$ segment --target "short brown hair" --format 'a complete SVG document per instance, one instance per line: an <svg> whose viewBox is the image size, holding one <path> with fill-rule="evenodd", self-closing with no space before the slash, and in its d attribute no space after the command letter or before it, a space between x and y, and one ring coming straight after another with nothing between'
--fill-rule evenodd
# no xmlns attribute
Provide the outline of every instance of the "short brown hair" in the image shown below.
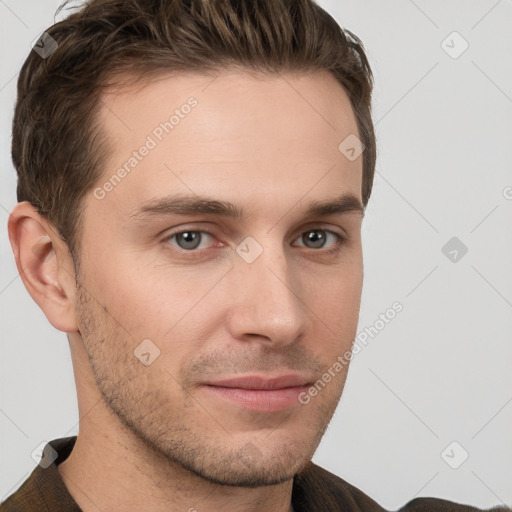
<svg viewBox="0 0 512 512"><path fill-rule="evenodd" d="M12 158L18 174L17 201L29 201L56 229L69 248L75 262L77 257L82 200L100 178L109 150L97 119L101 89L112 86L115 77L130 76L142 80L174 71L185 71L211 73L229 65L271 73L291 71L303 72L327 70L332 73L347 92L358 124L359 136L364 146L363 159L362 200L365 208L371 194L376 160L376 144L371 112L373 77L362 43L354 34L341 28L333 18L312 0L89 0L79 9L45 31L58 45L49 56L40 55L33 48L23 65L18 80L17 99L13 121ZM56 13L68 5L66 0Z"/></svg>

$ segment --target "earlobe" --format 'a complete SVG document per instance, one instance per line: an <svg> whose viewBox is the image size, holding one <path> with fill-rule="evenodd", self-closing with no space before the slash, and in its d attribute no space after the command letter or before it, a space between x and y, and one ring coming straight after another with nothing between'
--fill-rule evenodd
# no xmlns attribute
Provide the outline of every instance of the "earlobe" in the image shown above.
<svg viewBox="0 0 512 512"><path fill-rule="evenodd" d="M24 201L17 204L9 216L8 225L8 232L18 271L27 290L33 299L39 306L51 324L56 328L65 332L70 332L78 330L75 318L74 303L75 279L71 256L65 244L47 220L40 215L30 203Z"/></svg>

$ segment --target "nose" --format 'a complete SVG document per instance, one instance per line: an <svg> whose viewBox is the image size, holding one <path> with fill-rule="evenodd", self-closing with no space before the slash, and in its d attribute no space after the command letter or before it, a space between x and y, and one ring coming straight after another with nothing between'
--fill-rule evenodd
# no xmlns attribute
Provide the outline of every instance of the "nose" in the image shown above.
<svg viewBox="0 0 512 512"><path fill-rule="evenodd" d="M307 297L303 297L301 277L297 269L288 264L283 248L266 246L258 258L250 264L238 255L234 255L234 268L231 274L231 306L228 318L229 329L233 338L242 341L256 341L270 346L284 347L301 338L307 330L309 326L311 312L307 305Z"/></svg>

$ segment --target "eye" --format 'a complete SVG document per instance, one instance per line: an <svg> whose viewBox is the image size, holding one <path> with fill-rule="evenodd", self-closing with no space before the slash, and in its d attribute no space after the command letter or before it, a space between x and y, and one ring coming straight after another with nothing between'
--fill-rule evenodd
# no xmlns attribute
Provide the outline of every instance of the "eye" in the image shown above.
<svg viewBox="0 0 512 512"><path fill-rule="evenodd" d="M323 249L329 234L333 239L334 237L335 244L334 248L327 252L331 252L340 248L340 246L345 240L345 238L339 234L335 232L323 229L311 229L304 232L299 239L305 243L308 248Z"/></svg>
<svg viewBox="0 0 512 512"><path fill-rule="evenodd" d="M188 251L192 251L199 248L200 243L203 241L204 235L208 237L212 237L213 235L207 231L193 230L188 230L184 231L178 232L170 236L165 239L167 241L175 239L179 248Z"/></svg>
<svg viewBox="0 0 512 512"><path fill-rule="evenodd" d="M202 230L196 230L191 229L184 230L171 234L164 239L165 242L175 241L174 245L184 253L197 253L201 250L207 251L209 247L200 247L205 238L207 239L205 243L207 244L208 238L212 239L216 237L208 231ZM301 240L305 244L301 246L311 249L324 249L327 242L330 237L334 242L333 247L323 252L330 253L341 249L341 247L346 240L345 237L333 231L318 228L305 231L297 240ZM219 247L224 244L219 243Z"/></svg>

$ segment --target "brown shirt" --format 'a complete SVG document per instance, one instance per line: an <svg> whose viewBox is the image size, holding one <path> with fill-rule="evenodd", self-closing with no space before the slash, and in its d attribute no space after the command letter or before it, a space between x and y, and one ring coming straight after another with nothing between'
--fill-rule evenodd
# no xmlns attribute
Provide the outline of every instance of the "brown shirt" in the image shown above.
<svg viewBox="0 0 512 512"><path fill-rule="evenodd" d="M294 512L387 512L368 496L339 477L310 462L306 468L294 479L292 498ZM76 440L76 436L52 440L48 443L58 454L57 459L45 469L39 464L20 488L0 504L0 512L82 512L67 489L56 467L70 455ZM397 512L473 512L482 510L471 506L434 498L415 498ZM492 512L512 512L512 509L505 507L492 508Z"/></svg>

